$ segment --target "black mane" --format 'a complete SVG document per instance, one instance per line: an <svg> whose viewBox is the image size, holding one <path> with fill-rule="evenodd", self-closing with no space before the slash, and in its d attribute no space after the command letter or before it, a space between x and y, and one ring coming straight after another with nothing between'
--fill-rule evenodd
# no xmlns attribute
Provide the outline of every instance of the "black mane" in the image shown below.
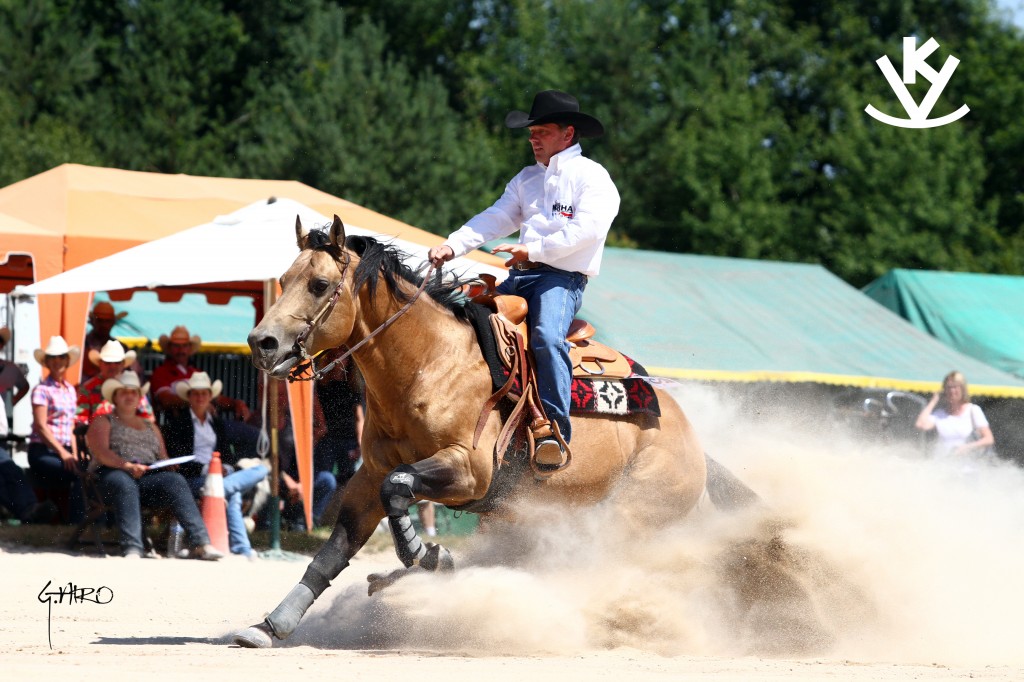
<svg viewBox="0 0 1024 682"><path fill-rule="evenodd" d="M394 298L404 303L412 299L412 294L404 291L398 286L398 280L402 279L418 288L424 279L404 263L405 253L393 245L384 243L371 237L353 235L346 238L345 247L359 256L360 260L355 270L353 286L357 292L365 283L372 299L381 278ZM448 281L442 281L440 270L427 284L423 292L461 319L465 319L465 305L467 301L462 288L465 284L478 281L474 279L463 279L456 277ZM340 250L330 242L330 238L326 231L312 229L308 234L307 247L316 250L325 251L337 260L341 258Z"/></svg>

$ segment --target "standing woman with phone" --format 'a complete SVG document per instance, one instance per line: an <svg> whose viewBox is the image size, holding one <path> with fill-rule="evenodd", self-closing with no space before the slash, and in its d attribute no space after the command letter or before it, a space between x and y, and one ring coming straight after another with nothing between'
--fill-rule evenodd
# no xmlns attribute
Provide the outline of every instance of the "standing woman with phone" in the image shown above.
<svg viewBox="0 0 1024 682"><path fill-rule="evenodd" d="M988 421L980 407L970 402L969 389L964 375L958 371L952 371L943 379L943 392L934 394L930 401L922 410L915 423L916 428L923 431L936 430L937 438L933 451L935 458L940 458L984 453L994 445L994 438Z"/></svg>

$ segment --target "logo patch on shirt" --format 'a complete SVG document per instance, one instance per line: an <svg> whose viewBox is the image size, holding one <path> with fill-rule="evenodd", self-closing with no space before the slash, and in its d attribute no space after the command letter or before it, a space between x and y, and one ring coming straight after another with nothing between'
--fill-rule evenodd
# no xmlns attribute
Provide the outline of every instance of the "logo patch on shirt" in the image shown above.
<svg viewBox="0 0 1024 682"><path fill-rule="evenodd" d="M565 205L557 202L552 205L552 215L559 215L572 219L574 216L574 208L570 205Z"/></svg>

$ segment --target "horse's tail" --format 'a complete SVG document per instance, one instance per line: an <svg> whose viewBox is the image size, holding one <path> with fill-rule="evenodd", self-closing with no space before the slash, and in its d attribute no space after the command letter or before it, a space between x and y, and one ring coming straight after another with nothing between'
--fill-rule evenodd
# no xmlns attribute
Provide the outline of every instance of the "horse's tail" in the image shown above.
<svg viewBox="0 0 1024 682"><path fill-rule="evenodd" d="M738 478L722 465L705 453L705 457L707 468L707 476L706 487L708 495L716 508L725 511L730 511L745 508L760 501L759 496Z"/></svg>

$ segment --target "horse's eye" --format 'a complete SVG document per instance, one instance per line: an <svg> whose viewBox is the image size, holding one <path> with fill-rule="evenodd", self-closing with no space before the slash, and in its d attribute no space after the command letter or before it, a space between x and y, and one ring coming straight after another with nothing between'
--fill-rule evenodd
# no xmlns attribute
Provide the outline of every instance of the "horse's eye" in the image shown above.
<svg viewBox="0 0 1024 682"><path fill-rule="evenodd" d="M317 279L311 282L311 290L316 296L323 295L327 291L330 285L329 281L325 279Z"/></svg>

